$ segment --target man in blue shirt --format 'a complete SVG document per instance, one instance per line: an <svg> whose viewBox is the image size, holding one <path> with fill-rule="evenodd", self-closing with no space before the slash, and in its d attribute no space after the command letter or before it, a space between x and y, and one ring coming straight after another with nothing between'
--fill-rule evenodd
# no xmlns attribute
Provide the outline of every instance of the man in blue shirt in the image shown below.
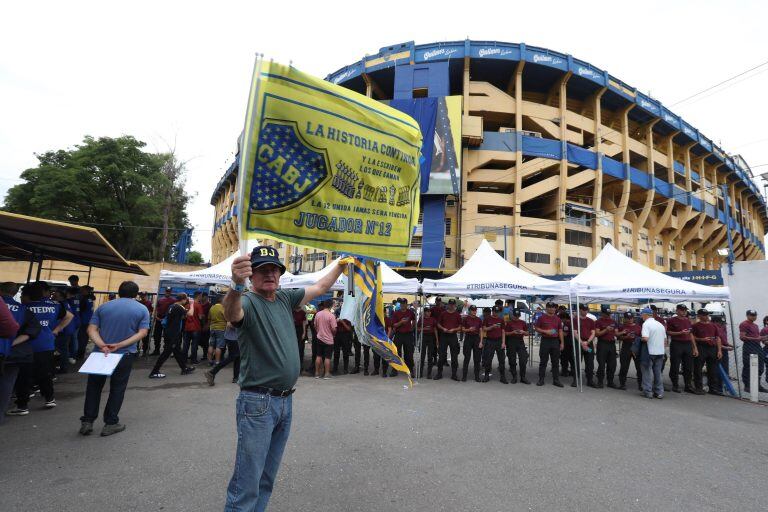
<svg viewBox="0 0 768 512"><path fill-rule="evenodd" d="M125 430L125 425L119 423L119 413L137 350L136 344L147 335L149 328L149 313L146 307L135 300L139 290L138 284L131 281L124 281L118 289L119 298L102 304L91 317L87 335L95 344L94 352L123 354L110 379L109 396L104 411L104 425L100 436L108 436ZM88 378L85 397L84 410L79 431L80 435L90 435L93 430L93 423L98 416L101 395L107 376L90 374Z"/></svg>

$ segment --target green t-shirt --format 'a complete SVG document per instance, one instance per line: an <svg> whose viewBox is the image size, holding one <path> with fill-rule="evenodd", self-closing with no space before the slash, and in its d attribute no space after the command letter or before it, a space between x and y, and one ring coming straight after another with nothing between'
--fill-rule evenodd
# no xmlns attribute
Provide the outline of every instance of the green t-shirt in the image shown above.
<svg viewBox="0 0 768 512"><path fill-rule="evenodd" d="M304 299L304 288L297 289L277 290L275 301L269 301L254 293L248 292L240 298L244 314L238 341L241 359L239 381L240 387L261 386L281 390L287 390L293 388L299 376L300 368L297 338L293 321L293 310Z"/></svg>

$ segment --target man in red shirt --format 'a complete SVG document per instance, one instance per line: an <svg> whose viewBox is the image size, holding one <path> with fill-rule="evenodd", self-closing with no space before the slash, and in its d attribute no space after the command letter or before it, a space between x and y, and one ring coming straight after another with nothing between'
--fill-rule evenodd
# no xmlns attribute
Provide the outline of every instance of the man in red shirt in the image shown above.
<svg viewBox="0 0 768 512"><path fill-rule="evenodd" d="M631 348L636 339L641 336L641 326L635 322L635 317L633 313L629 312L624 312L624 321L617 335L621 342L621 346L619 358L620 359L619 382L619 389L626 390L626 381L630 363L633 358L636 371L638 390L642 391L641 367L638 355L632 353Z"/></svg>
<svg viewBox="0 0 768 512"><path fill-rule="evenodd" d="M510 311L511 318L504 323L505 340L507 355L511 377L511 383L518 383L517 368L517 361L519 358L520 372L520 382L526 384L530 384L530 382L526 377L526 367L528 359L527 349L525 344L524 337L528 332L528 324L522 319L520 310L514 307Z"/></svg>
<svg viewBox="0 0 768 512"><path fill-rule="evenodd" d="M425 360L427 363L427 378L431 379L432 370L436 363L436 354L438 350L438 342L437 321L433 314L433 309L427 306L423 311L423 317L418 326L421 332L422 340L420 350L420 374L423 375L424 366Z"/></svg>
<svg viewBox="0 0 768 512"><path fill-rule="evenodd" d="M616 334L617 327L616 323L611 316L611 311L608 305L601 306L601 315L595 323L595 334L597 338L597 346L596 355L598 363L597 378L598 384L598 388L602 388L604 377L609 388L618 388L614 383L614 377L616 369Z"/></svg>
<svg viewBox="0 0 768 512"><path fill-rule="evenodd" d="M758 316L756 311L749 309L746 313L747 319L739 324L739 336L742 343L742 362L743 366L742 373L742 379L745 391L750 393L750 358L751 354L758 354L758 384L763 374L764 370L763 351L761 347L761 343L766 344L766 337L755 322ZM764 392L768 391L759 383L759 392Z"/></svg>
<svg viewBox="0 0 768 512"><path fill-rule="evenodd" d="M587 314L590 308L585 304L579 304L579 314L573 321L576 338L579 342L580 346L581 357L584 362L584 368L587 385L594 388L603 388L602 382L597 386L593 381L595 352L594 348L595 328L595 320L592 320ZM574 375L574 379L571 386L576 387L576 375Z"/></svg>
<svg viewBox="0 0 768 512"><path fill-rule="evenodd" d="M394 342L404 362L409 369L413 379L415 376L414 355L415 343L414 333L416 318L414 311L408 307L407 299L401 297L398 301L400 305L399 309L394 312L392 316L392 326L394 333ZM392 370L394 376L396 372Z"/></svg>
<svg viewBox="0 0 768 512"><path fill-rule="evenodd" d="M697 312L698 321L692 326L691 335L697 345L699 354L694 361L694 382L696 394L704 394L702 374L703 367L706 363L709 394L722 395L720 388L720 378L717 366L719 361L722 357L722 353L721 344L717 327L710 321L709 312L705 309L699 309Z"/></svg>
<svg viewBox="0 0 768 512"><path fill-rule="evenodd" d="M553 384L558 387L564 387L559 379L558 363L560 352L563 348L564 343L562 323L560 319L556 314L557 306L553 301L546 304L546 313L542 314L536 321L534 325L534 329L541 334L540 351L539 378L537 384L543 387L548 361L551 361L552 368Z"/></svg>
<svg viewBox="0 0 768 512"><path fill-rule="evenodd" d="M166 287L163 296L158 299L155 312L155 317L153 332L154 348L151 355L159 355L161 340L163 337L163 327L162 322L166 315L169 307L176 302L176 298L172 296L172 287Z"/></svg>
<svg viewBox="0 0 768 512"><path fill-rule="evenodd" d="M182 351L193 365L199 363L198 358L198 348L202 328L203 314L202 308L199 302L200 296L200 292L193 293L193 300L189 302L188 307L193 309L193 313L185 318L184 333Z"/></svg>
<svg viewBox="0 0 768 512"><path fill-rule="evenodd" d="M456 308L456 303L455 299L449 299L447 309L442 313L438 319L438 331L440 332L439 349L439 357L437 373L434 380L438 380L442 378L443 367L447 360L447 352L450 347L451 359L451 368L452 372L451 379L457 381L459 380L457 373L458 367L459 344L457 334L461 329L462 322L461 315Z"/></svg>
<svg viewBox="0 0 768 512"><path fill-rule="evenodd" d="M500 377L500 382L504 384L508 384L505 374L505 370L504 355L506 347L504 336L504 323L501 317L502 305L497 304L489 312L485 307L483 317L482 337L480 347L482 350L482 358L484 370L484 375L481 382L488 382L492 367L493 358L495 353L497 358Z"/></svg>
<svg viewBox="0 0 768 512"><path fill-rule="evenodd" d="M349 374L349 358L351 354L352 337L353 327L350 321L346 319L339 319L337 323L337 330L335 334L335 340L333 350L333 366L332 375L338 374L339 362L340 356L343 357L343 374Z"/></svg>
<svg viewBox="0 0 768 512"><path fill-rule="evenodd" d="M673 391L677 393L681 392L678 382L678 377L681 364L685 391L691 393L695 393L692 383L692 375L694 363L693 358L698 355L697 346L691 335L692 325L688 317L688 311L687 306L683 304L679 304L676 308L676 315L671 318L667 321L667 334L671 339L669 348L670 356L670 369L669 374L673 387Z"/></svg>
<svg viewBox="0 0 768 512"><path fill-rule="evenodd" d="M483 325L483 320L477 316L477 306L471 305L468 310L468 315L462 318L462 332L464 333L463 348L463 361L462 382L466 382L467 378L470 359L472 358L475 381L480 383L481 350L480 346L481 340L480 336Z"/></svg>

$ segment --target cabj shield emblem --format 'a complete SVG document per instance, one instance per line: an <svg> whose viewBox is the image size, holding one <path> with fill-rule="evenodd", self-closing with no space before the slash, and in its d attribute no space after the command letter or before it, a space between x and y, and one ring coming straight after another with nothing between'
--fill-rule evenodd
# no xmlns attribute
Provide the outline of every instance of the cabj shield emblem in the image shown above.
<svg viewBox="0 0 768 512"><path fill-rule="evenodd" d="M326 150L312 146L302 136L295 122L270 119L265 119L260 130L255 165L250 193L251 210L263 213L277 211L292 207L306 200L317 190L330 175L330 161Z"/></svg>

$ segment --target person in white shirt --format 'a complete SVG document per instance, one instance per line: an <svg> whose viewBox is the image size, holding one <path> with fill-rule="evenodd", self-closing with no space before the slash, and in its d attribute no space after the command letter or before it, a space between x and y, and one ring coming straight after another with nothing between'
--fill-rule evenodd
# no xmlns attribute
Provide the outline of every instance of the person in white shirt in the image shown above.
<svg viewBox="0 0 768 512"><path fill-rule="evenodd" d="M664 361L665 347L667 337L665 326L653 318L653 311L649 308L644 308L641 312L643 320L641 333L642 341L645 346L641 348L640 358L642 367L642 381L643 393L646 398L663 398L662 366Z"/></svg>

